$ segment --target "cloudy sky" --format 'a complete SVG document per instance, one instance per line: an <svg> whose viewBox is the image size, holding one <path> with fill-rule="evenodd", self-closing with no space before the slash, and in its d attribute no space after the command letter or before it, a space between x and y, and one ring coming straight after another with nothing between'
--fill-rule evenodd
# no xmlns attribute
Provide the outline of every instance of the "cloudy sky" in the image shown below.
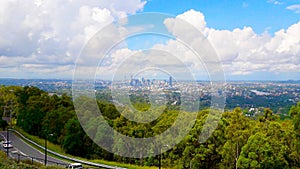
<svg viewBox="0 0 300 169"><path fill-rule="evenodd" d="M146 12L160 12L170 14L177 18L182 19L194 26L209 42L218 56L227 80L300 80L300 0L247 0L241 1L219 0L191 0L187 1L175 0L75 0L1 0L0 6L0 78L57 78L72 79L77 63L87 59L81 57L81 52L95 35L99 31L107 25L124 17ZM165 63L168 67L172 67L172 63L194 63L189 65L195 70L204 70L206 67L193 61L192 53L178 44L176 40L164 37L157 38L148 35L126 39L121 43L116 45L114 50L110 51L108 58L104 60L101 71L107 75L106 77L113 76L125 68L124 63L131 64L140 57L146 60L142 51L146 48L164 51L180 51L180 58L175 62ZM174 24L169 22L168 17L164 22L167 31L177 37ZM114 35L111 39L122 39L122 36ZM120 32L131 32L124 26ZM83 70L89 71L89 64L86 64ZM141 29L138 24L134 26L136 30ZM102 43L99 48L106 46ZM139 52L143 54L137 56Z"/></svg>

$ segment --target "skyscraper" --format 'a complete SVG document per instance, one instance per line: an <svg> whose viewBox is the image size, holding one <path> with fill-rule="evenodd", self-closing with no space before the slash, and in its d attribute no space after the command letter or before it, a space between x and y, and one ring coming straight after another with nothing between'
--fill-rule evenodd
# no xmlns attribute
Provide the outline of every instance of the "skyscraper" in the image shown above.
<svg viewBox="0 0 300 169"><path fill-rule="evenodd" d="M169 86L172 87L172 76L170 76L169 79Z"/></svg>

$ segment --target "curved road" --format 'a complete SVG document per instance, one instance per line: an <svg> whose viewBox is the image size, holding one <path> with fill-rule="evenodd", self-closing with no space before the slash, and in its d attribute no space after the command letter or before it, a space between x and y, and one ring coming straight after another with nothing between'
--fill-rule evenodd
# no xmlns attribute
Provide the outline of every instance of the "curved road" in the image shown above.
<svg viewBox="0 0 300 169"><path fill-rule="evenodd" d="M17 159L22 159L20 160L27 158L24 156L28 156L33 157L33 160L42 163L43 165L45 160L45 156L44 152L41 152L38 150L29 145L21 139L14 134L15 133L10 131L9 134L9 140L12 141L13 148L10 148L9 151L9 156L10 156ZM55 165L66 166L68 163L56 158L54 158L48 155L47 158L47 165ZM2 137L5 141L6 139L6 135L7 135L6 131L0 131L0 137ZM1 144L1 149L4 150L2 145ZM31 159L32 161L32 158L28 158Z"/></svg>

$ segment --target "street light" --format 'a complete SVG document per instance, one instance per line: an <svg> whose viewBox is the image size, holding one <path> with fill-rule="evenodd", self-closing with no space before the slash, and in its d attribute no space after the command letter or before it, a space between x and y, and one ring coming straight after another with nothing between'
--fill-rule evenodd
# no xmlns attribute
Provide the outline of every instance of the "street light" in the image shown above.
<svg viewBox="0 0 300 169"><path fill-rule="evenodd" d="M11 109L9 109L10 117L9 115L10 120L9 118L10 122L9 125L7 127L7 137L6 137L7 139L6 142L8 146L10 141L8 140L10 140L9 135L9 128L11 128L11 122L12 124L11 115ZM6 151L8 157L9 154L9 148L7 145L6 149L8 149ZM12 103L12 101L9 101L9 105L13 104ZM6 113L6 108L5 111Z"/></svg>
<svg viewBox="0 0 300 169"><path fill-rule="evenodd" d="M10 119L6 119L7 122L10 121L9 125L7 126L7 130L6 143L6 147L7 151L6 149L7 156L9 156L9 147L10 149L9 144L10 144L9 137L9 128L11 128L12 122L11 112L12 108L13 101L12 99L8 101L4 107L3 115L7 112L6 109L8 106L8 102L10 107L9 111L10 115L9 116ZM11 89L8 91L12 93L15 91L12 89ZM6 113L6 117L8 118L8 116Z"/></svg>
<svg viewBox="0 0 300 169"><path fill-rule="evenodd" d="M45 142L45 158L44 163L46 167L47 164L47 141L48 135L46 135ZM53 134L49 134L49 136L53 136Z"/></svg>
<svg viewBox="0 0 300 169"><path fill-rule="evenodd" d="M163 147L165 147L169 148L169 145L165 144L167 145L163 145L160 149L159 160L159 169L161 169L161 162L162 156L161 151Z"/></svg>
<svg viewBox="0 0 300 169"><path fill-rule="evenodd" d="M9 127L8 125L6 128L6 135L7 133L6 140L6 144L10 143L9 142L9 129L8 131ZM7 147L6 151L7 157L9 155L9 151L7 146L6 149ZM6 111L6 107L8 106L4 106L4 112L3 112L5 115ZM6 115L7 115L7 114L6 113Z"/></svg>

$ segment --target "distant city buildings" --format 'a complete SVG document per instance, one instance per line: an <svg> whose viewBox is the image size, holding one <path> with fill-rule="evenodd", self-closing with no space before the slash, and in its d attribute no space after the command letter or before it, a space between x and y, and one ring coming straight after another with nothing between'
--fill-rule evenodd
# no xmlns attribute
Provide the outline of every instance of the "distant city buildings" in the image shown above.
<svg viewBox="0 0 300 169"><path fill-rule="evenodd" d="M167 80L153 79L147 79L143 77L139 78L133 78L133 77L132 75L129 83L130 86L137 87L147 87L154 86L169 87L173 87L173 80L172 76L170 76L168 82Z"/></svg>
<svg viewBox="0 0 300 169"><path fill-rule="evenodd" d="M300 81L266 82L262 81L242 82L234 81L236 82L227 82L226 91L217 90L218 95L226 95L226 109L230 110L239 107L249 112L248 114L252 116L262 111L260 108L271 108L276 113L288 113L289 107L300 101ZM187 81L176 81L171 76L165 79L150 79L143 77L135 77L131 76L131 78L123 81L96 80L90 81L81 80L83 90L92 83L94 83L95 91L96 95L108 95L117 88L121 91L134 93L135 92L141 92L141 95L145 95L150 93L157 96L156 99L161 100L165 99L167 93L175 93L179 99L183 92L188 96L187 101L193 102L195 98L199 98L200 104L209 108L212 94L210 82L204 81L191 82ZM39 88L42 90L49 92L50 95L54 94L59 95L65 93L71 96L72 94L72 80L46 79L0 79L0 84L8 86L12 85L17 86L34 86ZM175 102L179 102L178 98Z"/></svg>

